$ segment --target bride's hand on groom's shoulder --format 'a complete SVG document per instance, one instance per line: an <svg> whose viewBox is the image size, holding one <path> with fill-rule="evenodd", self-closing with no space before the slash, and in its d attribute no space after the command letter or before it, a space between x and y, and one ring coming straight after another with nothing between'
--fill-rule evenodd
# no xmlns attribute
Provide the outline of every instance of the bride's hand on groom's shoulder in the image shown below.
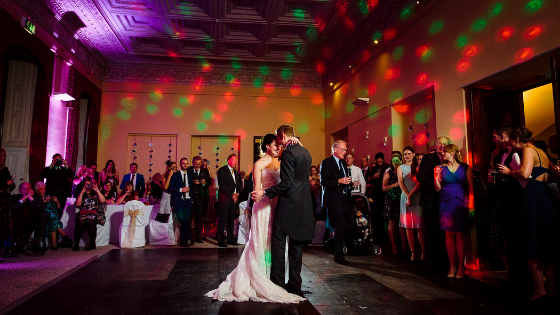
<svg viewBox="0 0 560 315"><path fill-rule="evenodd" d="M299 139L296 137L291 137L289 140L288 144L291 145L298 144L302 146L303 146Z"/></svg>

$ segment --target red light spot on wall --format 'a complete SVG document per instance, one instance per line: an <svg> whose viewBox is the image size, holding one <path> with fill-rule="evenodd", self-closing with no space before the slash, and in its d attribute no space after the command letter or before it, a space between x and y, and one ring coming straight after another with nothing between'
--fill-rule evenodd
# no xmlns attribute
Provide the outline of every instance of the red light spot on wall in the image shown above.
<svg viewBox="0 0 560 315"><path fill-rule="evenodd" d="M458 111L460 112L456 112L453 116L453 122L456 124L461 124L465 122L465 112L463 111Z"/></svg>
<svg viewBox="0 0 560 315"><path fill-rule="evenodd" d="M284 112L280 114L282 120L286 123L291 123L293 120L293 114L289 112Z"/></svg>
<svg viewBox="0 0 560 315"><path fill-rule="evenodd" d="M377 89L377 85L375 83L371 83L369 84L368 85L368 95L372 96L373 95L376 93Z"/></svg>
<svg viewBox="0 0 560 315"><path fill-rule="evenodd" d="M530 59L534 54L534 52L532 48L523 48L516 52L516 53L514 57L515 62L521 62L525 60Z"/></svg>
<svg viewBox="0 0 560 315"><path fill-rule="evenodd" d="M331 49L332 48L326 47L324 47L321 51L323 55L326 59L330 59L332 57L332 53L333 53Z"/></svg>
<svg viewBox="0 0 560 315"><path fill-rule="evenodd" d="M456 67L459 72L463 72L467 70L469 68L470 64L470 62L468 58L463 58L457 63Z"/></svg>
<svg viewBox="0 0 560 315"><path fill-rule="evenodd" d="M420 73L417 78L416 81L416 83L422 85L420 84L424 84L427 81L428 77L427 73Z"/></svg>
<svg viewBox="0 0 560 315"><path fill-rule="evenodd" d="M214 113L212 119L213 121L218 123L222 121L223 118L221 114Z"/></svg>
<svg viewBox="0 0 560 315"><path fill-rule="evenodd" d="M463 134L464 134L462 129L456 127L451 129L449 135L451 139L452 140L456 141L461 139L462 137L463 139Z"/></svg>
<svg viewBox="0 0 560 315"><path fill-rule="evenodd" d="M201 90L203 85L204 85L204 81L202 77L199 77L195 79L195 83L191 88L196 91L200 91Z"/></svg>
<svg viewBox="0 0 560 315"><path fill-rule="evenodd" d="M510 26L509 27L505 27L499 30L497 34L497 40L500 41L505 41L510 38L513 34L514 32L514 28Z"/></svg>
<svg viewBox="0 0 560 315"><path fill-rule="evenodd" d="M353 30L355 26L353 22L349 17L345 17L344 20L344 24L347 30Z"/></svg>
<svg viewBox="0 0 560 315"><path fill-rule="evenodd" d="M415 140L416 144L421 145L427 144L428 138L425 133L422 133L417 135Z"/></svg>
<svg viewBox="0 0 560 315"><path fill-rule="evenodd" d="M434 91L439 91L441 84L439 82L435 81L431 81L427 83L426 86L428 88L433 86L434 87Z"/></svg>
<svg viewBox="0 0 560 315"><path fill-rule="evenodd" d="M240 87L241 83L239 79L235 78L236 79L233 79L231 83L230 82L230 86L233 88L237 88Z"/></svg>
<svg viewBox="0 0 560 315"><path fill-rule="evenodd" d="M407 104L403 104L401 105L394 105L393 107L397 112L402 113L407 112L409 110L409 106Z"/></svg>
<svg viewBox="0 0 560 315"><path fill-rule="evenodd" d="M533 26L524 31L523 35L524 39L529 40L533 39L537 37L541 34L542 30L542 27L540 26Z"/></svg>
<svg viewBox="0 0 560 315"><path fill-rule="evenodd" d="M385 30L383 34L383 38L387 40L393 39L395 37L396 33L395 29L390 28L386 30Z"/></svg>
<svg viewBox="0 0 560 315"><path fill-rule="evenodd" d="M479 47L475 45L468 45L470 46L466 46L463 50L463 55L467 57L472 57L476 55L479 51Z"/></svg>
<svg viewBox="0 0 560 315"><path fill-rule="evenodd" d="M301 93L301 89L298 85L294 85L290 88L290 92L292 96L299 96Z"/></svg>
<svg viewBox="0 0 560 315"><path fill-rule="evenodd" d="M228 109L228 104L226 103L222 103L218 105L218 107L219 111L224 112L226 112Z"/></svg>
<svg viewBox="0 0 560 315"><path fill-rule="evenodd" d="M365 63L367 61L370 59L371 53L368 49L366 49L362 52L361 57L361 61Z"/></svg>
<svg viewBox="0 0 560 315"><path fill-rule="evenodd" d="M262 96L262 95L258 97L257 98L257 105L260 106L264 106L267 102L268 100L266 96Z"/></svg>
<svg viewBox="0 0 560 315"><path fill-rule="evenodd" d="M323 99L322 95L318 94L314 94L311 99L311 101L314 105L318 105L322 103L323 101Z"/></svg>
<svg viewBox="0 0 560 315"><path fill-rule="evenodd" d="M341 90L342 94L346 94L347 93L349 88L348 84L347 84L343 86L342 86Z"/></svg>
<svg viewBox="0 0 560 315"><path fill-rule="evenodd" d="M388 69L385 73L385 79L388 80L393 80L397 79L400 75L400 68L390 68L392 69Z"/></svg>
<svg viewBox="0 0 560 315"><path fill-rule="evenodd" d="M318 74L322 75L324 73L325 69L324 63L322 61L318 61L315 66L315 69Z"/></svg>
<svg viewBox="0 0 560 315"><path fill-rule="evenodd" d="M239 129L235 131L235 134L241 138L242 140L246 138L246 131L243 129ZM238 142L236 141L235 140L233 144L234 150L238 150Z"/></svg>
<svg viewBox="0 0 560 315"><path fill-rule="evenodd" d="M227 92L224 94L224 98L227 102L231 102L234 98L233 94L231 92Z"/></svg>
<svg viewBox="0 0 560 315"><path fill-rule="evenodd" d="M264 88L264 92L268 94L273 92L274 88L274 84L270 82L266 82L268 83L265 83Z"/></svg>
<svg viewBox="0 0 560 315"><path fill-rule="evenodd" d="M418 47L416 51L416 55L419 57L421 57L428 51L429 47L425 45L423 46Z"/></svg>

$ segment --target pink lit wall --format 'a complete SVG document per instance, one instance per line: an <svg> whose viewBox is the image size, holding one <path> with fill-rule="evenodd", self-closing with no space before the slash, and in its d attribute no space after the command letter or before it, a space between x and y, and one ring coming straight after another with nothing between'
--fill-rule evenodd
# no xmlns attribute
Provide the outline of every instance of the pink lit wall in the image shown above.
<svg viewBox="0 0 560 315"><path fill-rule="evenodd" d="M253 151L253 136L262 136L268 133L273 133L278 126L285 123L292 125L304 145L312 153L314 165L320 163L324 156L325 149L324 136L324 109L321 91L315 90L286 90L270 88L236 88L224 87L110 83L103 83L101 113L98 146L98 164L103 167L108 159L114 159L121 176L129 171L127 166L133 161L127 161L128 152L133 148L127 144L128 133L177 134L178 147L176 151L178 158L191 157L199 152L191 152L191 136L202 135L239 135L241 139L240 167L247 172L252 167ZM154 161L154 172L164 172L163 161ZM139 172L146 175L148 166L139 164ZM147 148L138 148L138 154L148 154ZM220 166L225 165L225 161L220 161Z"/></svg>
<svg viewBox="0 0 560 315"><path fill-rule="evenodd" d="M370 111L380 108L435 85L435 106L438 135L448 135L454 143L466 151L468 147L466 140L465 103L462 86L560 46L560 21L558 17L560 2L551 0L471 1L441 1L431 1L425 6L415 6L408 12L403 12L401 19L394 27L394 33L378 46L373 46L358 56L370 60L360 64L352 76L331 92L325 90L325 112L330 114L325 118L325 143L329 144L331 134L366 116ZM388 133L387 119L384 114L372 119L365 120L363 126L349 127L350 147L362 146L364 128L378 130L378 134L370 134L369 138L381 137ZM349 103L359 97L371 97L370 105L365 107L354 106ZM373 153L380 148L369 140L367 151ZM430 142L435 141L436 137L431 137ZM379 55L373 52L380 49ZM394 126L401 129L407 126ZM400 145L394 149L402 150ZM393 143L405 143L401 140Z"/></svg>

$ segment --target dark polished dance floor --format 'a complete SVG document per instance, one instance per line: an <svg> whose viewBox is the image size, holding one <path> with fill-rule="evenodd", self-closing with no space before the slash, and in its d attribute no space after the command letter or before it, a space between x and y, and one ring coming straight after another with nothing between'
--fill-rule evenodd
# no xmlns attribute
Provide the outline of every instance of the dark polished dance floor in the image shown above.
<svg viewBox="0 0 560 315"><path fill-rule="evenodd" d="M293 305L251 302L237 303L213 301L203 295L218 285L236 265L239 256L244 248L173 248L112 250L74 272L11 310L8 314L174 314L247 314L251 315L280 314L521 314L543 314L503 289L471 278L460 280L446 278L444 274L429 272L423 266L413 265L403 259L384 256L349 256L352 266L343 266L332 263L332 256L326 253L322 247L307 247L304 252L303 283L308 301Z"/></svg>

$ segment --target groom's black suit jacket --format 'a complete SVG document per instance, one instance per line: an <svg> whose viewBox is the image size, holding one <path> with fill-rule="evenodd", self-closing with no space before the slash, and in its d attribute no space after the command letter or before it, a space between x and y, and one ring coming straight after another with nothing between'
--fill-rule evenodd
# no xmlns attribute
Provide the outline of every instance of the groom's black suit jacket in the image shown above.
<svg viewBox="0 0 560 315"><path fill-rule="evenodd" d="M274 215L274 222L292 239L299 241L305 241L313 239L315 233L314 228L314 219L309 178L309 171L311 167L312 158L308 150L298 144L288 146L283 152L281 158L280 183L265 190L266 194L270 199L279 196Z"/></svg>

